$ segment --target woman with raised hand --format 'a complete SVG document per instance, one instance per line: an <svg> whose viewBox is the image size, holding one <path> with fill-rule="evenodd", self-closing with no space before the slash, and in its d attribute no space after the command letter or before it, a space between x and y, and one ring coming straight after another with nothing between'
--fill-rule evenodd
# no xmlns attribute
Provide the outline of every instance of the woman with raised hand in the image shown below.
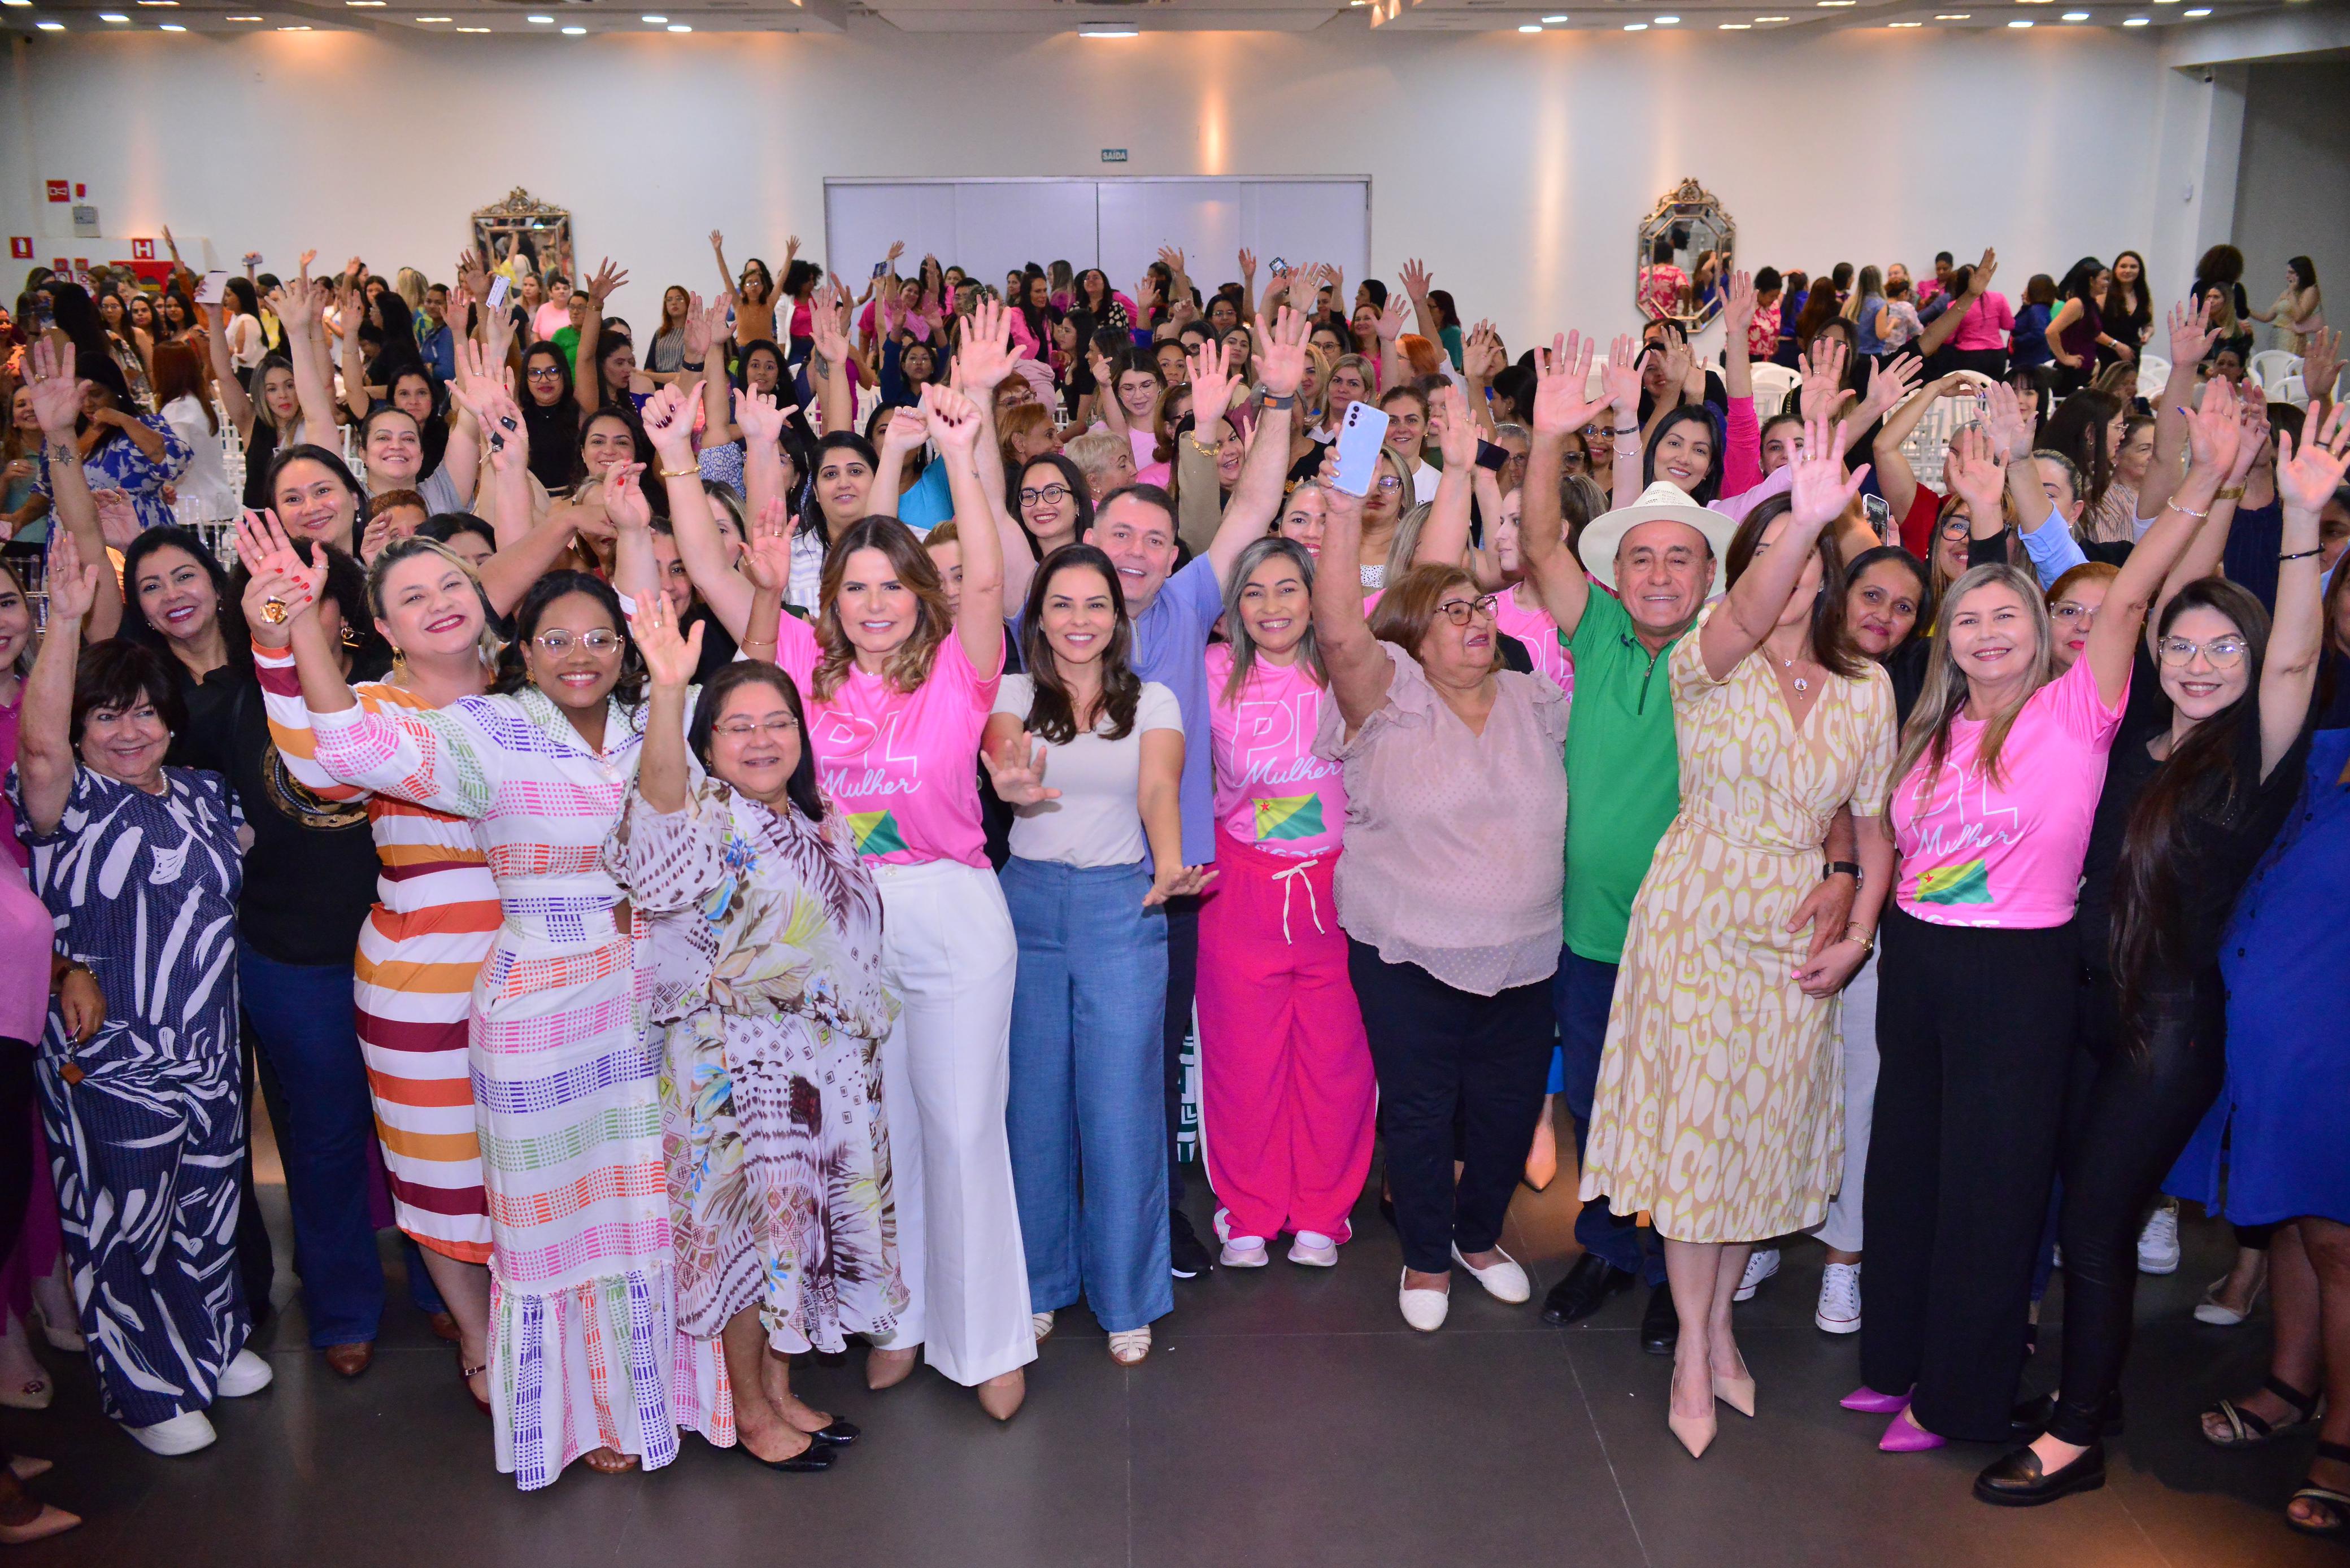
<svg viewBox="0 0 2350 1568"><path fill-rule="evenodd" d="M418 1247L435 1289L457 1324L459 1375L477 1406L487 1412L493 1231L476 1127L468 1034L471 992L501 922L498 889L470 820L338 781L319 765L286 622L251 615L254 664L276 753L292 782L331 808L364 804L382 873L358 939L355 974L358 1034L398 1226ZM488 691L495 655L487 597L473 571L441 543L410 537L381 550L366 576L367 610L394 654L390 676L353 686L354 700L369 711L436 710ZM259 565L247 597L261 609L293 588L269 565L286 539L265 514L239 522L239 557Z"/></svg>
<svg viewBox="0 0 2350 1568"><path fill-rule="evenodd" d="M1727 555L1728 597L1707 610L1670 653L1682 805L1636 897L1606 1040L1586 1148L1583 1197L1607 1196L1615 1213L1652 1212L1680 1324L1668 1424L1694 1456L1713 1439L1717 1397L1751 1417L1755 1388L1731 1333L1731 1304L1752 1243L1819 1223L1841 1171L1840 1058L1830 1039L1834 996L1870 953L1892 850L1877 822L1895 740L1890 682L1852 648L1845 628L1846 583L1833 532L1864 475L1845 473L1846 426L1811 421L1788 497L1764 502L1742 524ZM1830 820L1847 808L1858 823L1861 888L1846 929L1804 931L1805 897L1819 884Z"/></svg>
<svg viewBox="0 0 2350 1568"><path fill-rule="evenodd" d="M685 699L701 656L702 627L681 639L673 604L659 593L641 602L631 626L650 674L646 737L637 782L602 850L603 864L651 923L651 1017L663 1062L661 1097L681 1334L722 1344L742 1451L772 1469L820 1472L860 1430L808 1407L789 1390L789 1355L844 1350L847 1333L889 1334L906 1301L891 1220L892 1162L878 1096L879 1050L897 1007L882 979L881 899L851 840L847 816L819 792L795 685L770 663L737 660L703 687L689 719Z"/></svg>
<svg viewBox="0 0 2350 1568"><path fill-rule="evenodd" d="M1202 1142L1211 1183L1222 1205L1215 1218L1224 1267L1263 1267L1273 1239L1294 1232L1288 1260L1305 1266L1334 1267L1371 1160L1377 1087L1360 1009L1347 975L1346 935L1337 924L1335 884L1347 806L1340 765L1313 753L1327 684L1310 618L1314 564L1302 545L1267 536L1243 549L1226 587L1226 635L1206 655L1215 771L1218 882L1201 903L1198 992Z"/></svg>
<svg viewBox="0 0 2350 1568"><path fill-rule="evenodd" d="M2218 964L2230 912L2302 789L2323 628L2317 515L2350 469L2350 412L2339 409L2296 454L2291 434L2281 436L2277 482L2285 505L2275 622L2244 587L2209 576L2184 585L2159 606L2153 643L2169 720L2151 734L2141 725L2118 742L2097 805L2098 827L2124 824L2113 888L2112 953L2119 1029L2103 1055L2066 1154L2060 1240L2066 1258L2061 1386L2041 1436L1981 1473L1975 1494L1986 1502L2033 1506L2104 1483L2103 1432L2118 1420L2118 1385L2128 1342L2141 1215L2219 1095L2225 1076L2228 989ZM2320 1461L2350 1465L2350 1446L2324 1445ZM2332 1505L2342 1519L2346 1511L2338 1474ZM2218 1165L2215 1134L2206 1169Z"/></svg>
<svg viewBox="0 0 2350 1568"><path fill-rule="evenodd" d="M1024 673L1004 678L986 728L986 763L996 794L1015 811L1002 883L1018 939L1018 980L1012 1017L1013 1085L1007 1117L1037 1337L1050 1333L1053 1314L1084 1295L1108 1336L1109 1355L1121 1365L1139 1364L1152 1348L1151 1322L1172 1310L1162 1035L1167 973L1167 899L1201 892L1213 870L1183 862L1180 794L1184 743L1181 708L1167 685L1140 679L1130 663L1134 636L1117 568L1098 547L1066 545L1036 567L1022 618ZM974 622L967 573L962 626Z"/></svg>
<svg viewBox="0 0 2350 1568"><path fill-rule="evenodd" d="M26 688L17 763L8 786L20 836L33 853L29 881L55 920L57 948L92 974L112 1004L94 1035L67 1031L53 1013L37 1064L45 1127L55 1166L67 1254L104 1413L152 1453L181 1455L209 1446L216 1437L205 1412L216 1397L253 1394L271 1382L270 1365L246 1347L252 1321L236 1263L237 1170L244 1142L234 941L244 830L234 799L218 775L163 763L182 707L162 663L151 651L118 640L81 648L83 623L110 586L103 556L85 563L73 534L54 535L48 576L48 628Z"/></svg>
<svg viewBox="0 0 2350 1568"><path fill-rule="evenodd" d="M492 1396L498 1467L526 1490L549 1485L575 1457L603 1472L669 1463L681 1426L723 1443L732 1425L721 1364L712 1345L676 1332L671 1222L664 1190L656 1060L639 1003L649 982L642 922L597 860L640 760L644 671L612 587L583 573L551 572L520 603L490 691L429 711L360 706L307 600L292 607L293 648L321 769L335 779L471 821L497 877L503 917L474 993L470 1038L493 1218ZM629 466L606 478L606 505L620 526L622 577L639 604L653 597L648 509Z"/></svg>
<svg viewBox="0 0 2350 1568"><path fill-rule="evenodd" d="M2030 575L2006 565L1976 566L1953 584L1940 605L1927 683L1904 732L1889 812L1901 861L1886 921L1877 1017L1880 1068L1864 1203L1870 1259L1860 1387L1843 1400L1846 1408L1894 1416L1878 1446L1893 1453L1940 1447L1948 1438L2004 1442L2025 1354L2026 1309L2056 1156L2081 967L2074 919L2095 807L2129 688L2134 650L2150 605L2201 523L2236 447L2233 403L2211 397L2195 417L2201 430L2189 477L2109 586L2080 657L2060 675L2044 599Z"/></svg>
<svg viewBox="0 0 2350 1568"><path fill-rule="evenodd" d="M806 694L809 742L821 781L879 883L885 910L883 980L904 1003L882 1052L883 1096L891 1123L899 1261L911 1300L867 1363L868 1385L883 1388L907 1377L920 1351L951 1381L978 1388L982 1407L1007 1420L1024 1398L1024 1366L1035 1356L1005 1119L1015 952L1011 919L986 856L973 761L1003 670L1002 545L989 508L978 487L979 410L962 395L933 385L918 410L902 411L940 442L955 501L962 554L962 615L950 617L935 566L910 530L892 516L854 521L827 553L815 624L782 611L783 593L798 567L780 496L761 505L739 573L732 563L686 458L683 424L664 411L648 421L670 496L680 556L706 604L751 659L772 659Z"/></svg>

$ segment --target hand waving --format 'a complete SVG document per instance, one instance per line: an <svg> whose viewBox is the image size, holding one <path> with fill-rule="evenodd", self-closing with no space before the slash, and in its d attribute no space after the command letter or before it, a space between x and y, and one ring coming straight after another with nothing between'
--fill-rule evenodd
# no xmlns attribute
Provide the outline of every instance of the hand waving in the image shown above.
<svg viewBox="0 0 2350 1568"><path fill-rule="evenodd" d="M1546 436L1562 436L1581 430L1594 415L1615 400L1612 383L1619 373L1629 374L1636 389L1638 371L1611 361L1599 395L1596 400L1586 393L1596 339L1586 342L1578 332L1555 337L1551 348L1534 348L1535 389L1533 413L1535 432ZM1628 355L1629 337L1618 337L1614 347L1617 355Z"/></svg>
<svg viewBox="0 0 2350 1568"><path fill-rule="evenodd" d="M705 623L698 621L687 635L680 636L674 607L666 592L655 592L638 601L636 613L629 618L631 636L645 664L652 685L669 691L680 691L691 683L700 658Z"/></svg>
<svg viewBox="0 0 2350 1568"><path fill-rule="evenodd" d="M1275 313L1270 327L1263 314L1258 314L1253 335L1260 348L1258 357L1260 377L1265 390L1277 397L1295 396L1305 369L1308 317L1284 304Z"/></svg>
<svg viewBox="0 0 2350 1568"><path fill-rule="evenodd" d="M781 594L788 588L791 576L791 541L795 521L781 496L770 496L764 502L757 515L749 521L749 533L739 565L743 576L756 590Z"/></svg>
<svg viewBox="0 0 2350 1568"><path fill-rule="evenodd" d="M659 388L640 411L641 423L652 445L663 460L663 466L679 467L691 451L692 425L692 404L687 394L675 385Z"/></svg>
<svg viewBox="0 0 2350 1568"><path fill-rule="evenodd" d="M2309 436L2298 451L2289 432L2279 434L2276 485L2288 509L2307 514L2319 514L2345 481L2345 472L2350 472L2350 407L2336 405L2321 431Z"/></svg>
<svg viewBox="0 0 2350 1568"><path fill-rule="evenodd" d="M1640 373L1640 353L1635 340L1627 335L1620 335L1614 340L1602 372L1602 388L1607 402L1619 411L1625 423L1637 422L1642 388Z"/></svg>
<svg viewBox="0 0 2350 1568"><path fill-rule="evenodd" d="M97 600L102 562L84 562L71 530L61 527L51 528L47 586L47 608L51 625L71 624L87 616Z"/></svg>
<svg viewBox="0 0 2350 1568"><path fill-rule="evenodd" d="M1044 784L1047 748L1024 729L1015 739L1006 743L1001 755L983 748L980 753L999 798L1011 806L1023 806L1059 798L1060 792Z"/></svg>
<svg viewBox="0 0 2350 1568"><path fill-rule="evenodd" d="M75 438L89 383L76 379L76 349L70 340L59 348L44 336L36 337L30 346L31 379L27 384L37 420L46 437L54 441L69 442Z"/></svg>
<svg viewBox="0 0 2350 1568"><path fill-rule="evenodd" d="M1843 458L1848 437L1846 426L1840 421L1832 429L1825 419L1806 421L1804 449L1793 461L1794 473L1790 490L1791 515L1798 524L1820 528L1835 521L1858 493L1868 469L1866 464L1847 477Z"/></svg>

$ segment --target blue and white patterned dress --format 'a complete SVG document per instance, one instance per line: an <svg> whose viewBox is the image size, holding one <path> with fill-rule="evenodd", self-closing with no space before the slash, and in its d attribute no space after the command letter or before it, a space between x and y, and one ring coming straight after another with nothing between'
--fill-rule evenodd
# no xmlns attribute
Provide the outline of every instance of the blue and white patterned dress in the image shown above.
<svg viewBox="0 0 2350 1568"><path fill-rule="evenodd" d="M71 1043L53 1009L36 1064L45 1128L49 1144L70 1279L109 1417L143 1428L212 1405L220 1371L245 1343L252 1324L236 1263L237 1174L245 1141L237 1019L235 911L242 877L238 806L219 774L172 766L158 794L80 767L57 829L38 836L24 819L20 783L12 769L8 790L33 860L28 880L55 918L60 949L93 971L108 1002L106 1022L87 1044Z"/></svg>

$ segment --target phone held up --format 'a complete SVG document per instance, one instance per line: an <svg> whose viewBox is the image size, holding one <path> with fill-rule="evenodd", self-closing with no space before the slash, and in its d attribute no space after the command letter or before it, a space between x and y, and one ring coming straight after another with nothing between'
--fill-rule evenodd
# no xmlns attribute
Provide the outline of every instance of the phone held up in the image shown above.
<svg viewBox="0 0 2350 1568"><path fill-rule="evenodd" d="M1337 466L1335 480L1337 488L1354 496L1367 496L1378 470L1378 456L1389 426L1389 415L1359 400L1348 405L1336 437Z"/></svg>

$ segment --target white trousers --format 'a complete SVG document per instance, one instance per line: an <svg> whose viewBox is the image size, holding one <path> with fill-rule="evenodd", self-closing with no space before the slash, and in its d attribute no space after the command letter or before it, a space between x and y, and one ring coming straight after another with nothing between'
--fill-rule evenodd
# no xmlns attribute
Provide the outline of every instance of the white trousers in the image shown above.
<svg viewBox="0 0 2350 1568"><path fill-rule="evenodd" d="M899 1265L911 1299L890 1347L927 1345L929 1363L951 1381L969 1387L1035 1359L1026 1265L1014 1198L1005 1117L1009 1076L1008 1034L1017 962L1016 941L1003 894L993 873L950 861L873 867L885 909L883 952L886 982L901 999L901 1012L882 1050L883 1105L889 1125Z"/></svg>
<svg viewBox="0 0 2350 1568"><path fill-rule="evenodd" d="M1878 985L1878 955L1874 950L1842 993L1839 1021L1844 1076L1845 1151L1841 1182L1824 1221L1810 1232L1831 1249L1856 1253L1863 1251L1863 1200L1875 1096L1879 1073L1877 1021Z"/></svg>

